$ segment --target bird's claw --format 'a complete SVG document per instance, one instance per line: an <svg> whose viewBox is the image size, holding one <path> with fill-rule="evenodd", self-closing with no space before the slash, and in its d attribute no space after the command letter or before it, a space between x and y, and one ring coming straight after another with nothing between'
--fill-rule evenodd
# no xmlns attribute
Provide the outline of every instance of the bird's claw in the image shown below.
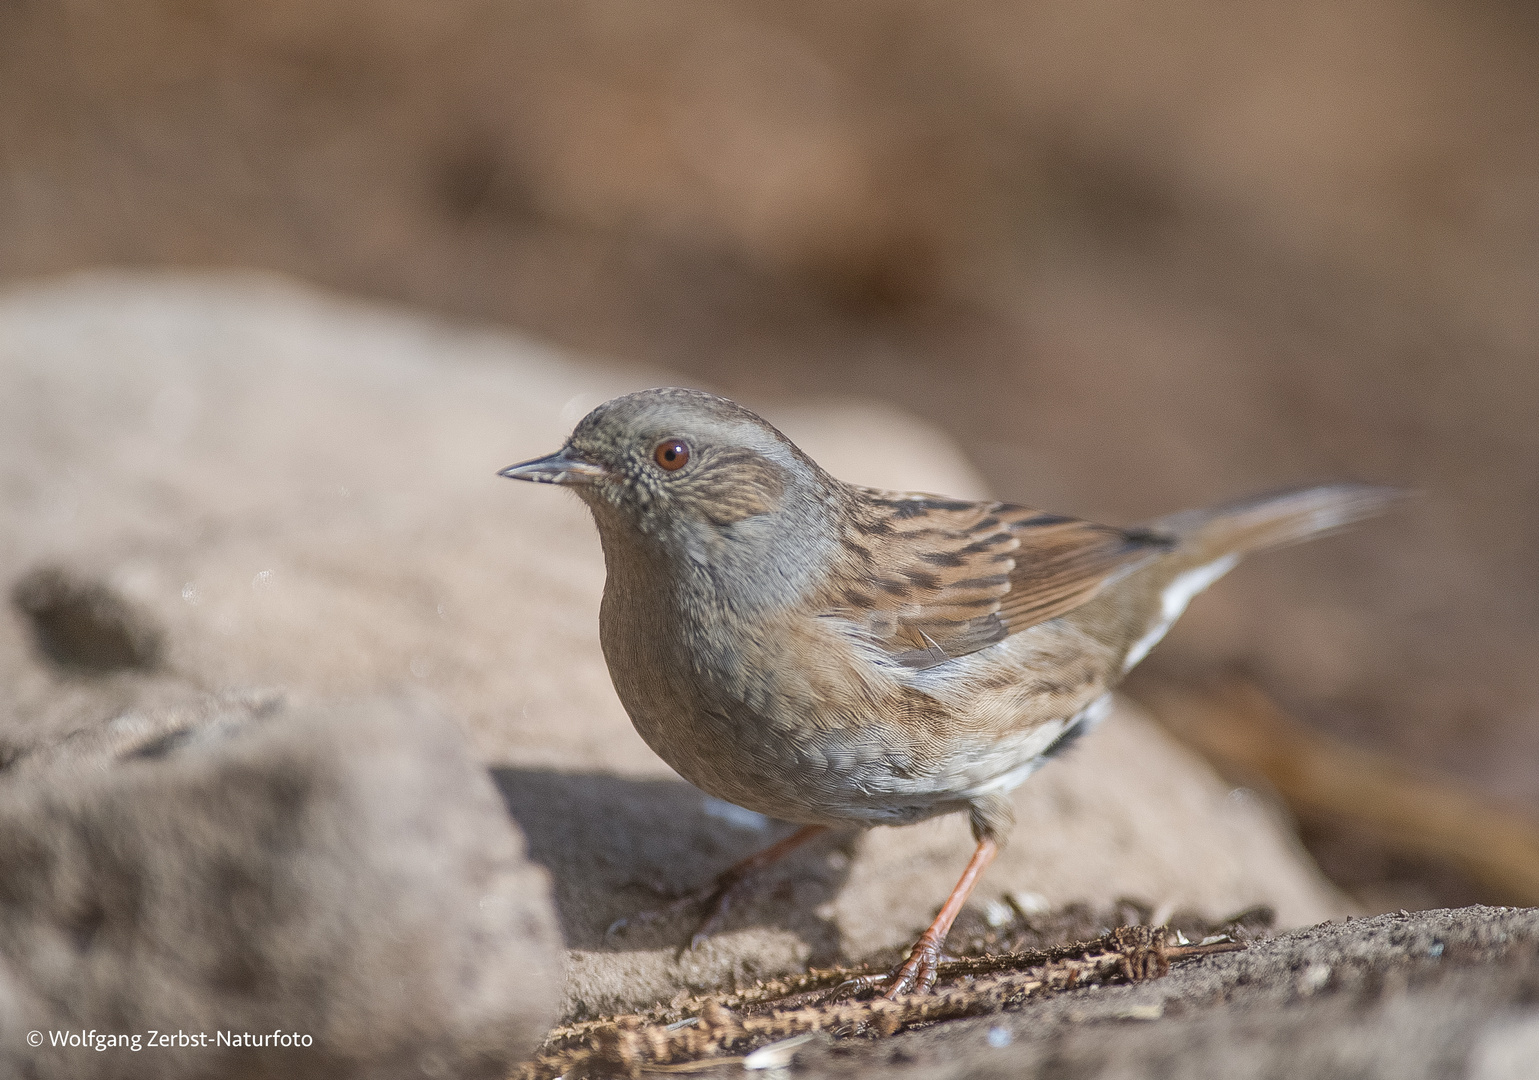
<svg viewBox="0 0 1539 1080"><path fill-rule="evenodd" d="M759 872L802 844L827 830L823 825L806 825L754 855L726 869L707 885L681 897L660 910L642 913L616 920L605 933L607 937L633 923L646 923L672 917L689 908L701 909L703 914L687 945L680 950L680 955L699 947L720 928L738 895Z"/></svg>
<svg viewBox="0 0 1539 1080"><path fill-rule="evenodd" d="M910 993L924 994L932 989L936 981L941 955L940 945L926 935L917 942L906 961L886 978L888 985L882 996L888 1000L893 1000L902 995Z"/></svg>
<svg viewBox="0 0 1539 1080"><path fill-rule="evenodd" d="M642 910L616 919L608 927L605 932L606 939L633 927L649 925L670 920L698 903L699 894L693 893L676 899L658 908Z"/></svg>
<svg viewBox="0 0 1539 1080"><path fill-rule="evenodd" d="M690 938L687 949L692 950L700 947L721 928L734 902L742 890L747 876L730 871L722 875L706 889L699 890L689 898L703 913L699 923Z"/></svg>
<svg viewBox="0 0 1539 1080"><path fill-rule="evenodd" d="M890 979L889 973L862 975L845 980L836 987L832 996L834 1000L841 1000L873 993Z"/></svg>
<svg viewBox="0 0 1539 1080"><path fill-rule="evenodd" d="M722 875L708 885L679 897L658 908L645 910L618 918L607 927L604 935L606 940L630 928L669 921L690 910L701 910L703 913L687 944L680 950L681 954L700 947L720 928L746 876L728 872Z"/></svg>

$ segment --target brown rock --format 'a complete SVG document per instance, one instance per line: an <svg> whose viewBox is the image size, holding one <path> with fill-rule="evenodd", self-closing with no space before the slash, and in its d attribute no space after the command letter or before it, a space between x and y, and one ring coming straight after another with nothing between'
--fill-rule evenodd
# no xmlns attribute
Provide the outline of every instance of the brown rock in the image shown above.
<svg viewBox="0 0 1539 1080"><path fill-rule="evenodd" d="M63 672L36 651L25 622L0 620L0 691L17 720L6 737L18 753L37 740L162 700L172 671L210 688L280 687L296 703L360 695L425 694L440 701L494 772L535 860L550 869L569 960L565 1013L577 1016L894 945L926 922L967 859L966 827L958 820L828 839L788 861L705 948L677 957L687 920L679 917L605 936L607 926L699 883L777 834L773 826L710 801L675 776L638 738L613 695L596 640L603 567L594 530L576 499L494 477L501 465L552 450L586 409L614 393L670 381L665 375L580 364L509 336L476 333L328 299L265 279L95 276L0 298L0 483L10 493L0 534L0 566L53 567L114 590L164 634L161 675L131 669L89 680ZM1272 902L1290 925L1338 914L1342 903L1276 824L1126 708L1068 759L1045 770L1020 792L1018 836L980 888L980 902L1011 889L1102 904L1124 894L1221 915L1256 901ZM983 486L944 437L893 411L855 403L817 408L748 400L839 476L870 484L976 495Z"/></svg>
<svg viewBox="0 0 1539 1080"><path fill-rule="evenodd" d="M133 722L118 717L99 738L77 737L22 759L0 777L0 946L4 1055L44 1076L338 1076L499 1075L537 1043L556 1012L561 960L544 872L528 864L494 790L455 729L429 712L377 704L318 710L229 701L206 701L200 717L168 711ZM93 1045L119 1035L138 1043L99 1050ZM23 1032L42 1032L41 1048L24 1050ZM87 1032L84 1046L58 1042Z"/></svg>

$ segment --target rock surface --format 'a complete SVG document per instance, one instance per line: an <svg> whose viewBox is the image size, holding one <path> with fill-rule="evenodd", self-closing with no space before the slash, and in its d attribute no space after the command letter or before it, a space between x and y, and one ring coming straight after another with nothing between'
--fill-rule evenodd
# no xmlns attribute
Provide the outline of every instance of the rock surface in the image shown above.
<svg viewBox="0 0 1539 1080"><path fill-rule="evenodd" d="M603 571L597 540L581 506L562 492L497 480L498 467L553 449L585 410L612 394L669 381L666 375L577 362L516 338L416 319L327 297L266 278L99 275L13 291L0 301L0 563L12 575L13 617L0 620L0 694L6 754L12 758L118 715L153 715L199 693L278 687L295 708L355 696L430 699L456 720L494 776L535 860L549 868L569 960L564 1013L580 1016L823 960L897 947L929 919L968 857L965 824L953 820L829 839L788 861L705 948L676 958L687 920L645 924L606 938L608 924L688 889L777 835L777 827L708 800L672 774L637 737L611 691L595 634ZM1055 902L1137 896L1157 907L1189 906L1216 917L1261 901L1276 907L1285 926L1342 914L1344 905L1260 804L1227 788L1126 706L1063 763L1045 770L1017 795L1017 836L979 889L979 903L1019 889ZM880 485L981 495L981 485L946 439L900 415L864 406L752 402L838 476ZM37 612L84 613L88 640L154 641L132 661L91 675L47 643Z"/></svg>
<svg viewBox="0 0 1539 1080"><path fill-rule="evenodd" d="M0 1055L19 1074L58 1077L119 1076L499 1076L540 1040L557 1009L561 958L545 873L526 860L494 789L452 726L430 713L375 703L328 709L288 709L276 698L223 698L148 714L130 713L14 761L0 780L0 863L7 867L0 902ZM42 1032L41 1048L24 1050L27 1032ZM126 1034L136 1045L90 1045ZM84 1046L58 1042L91 1031ZM153 1031L179 1040L158 1047Z"/></svg>
<svg viewBox="0 0 1539 1080"><path fill-rule="evenodd" d="M1281 1076L1320 1080L1520 1080L1533 1076L1539 1025L1534 1003L1539 984L1539 910L1473 907L1316 925L1254 945L1248 950L1181 964L1162 980L1074 991L1009 1012L946 1024L884 1040L811 1044L795 1055L796 1075L832 1078L870 1076L1044 1080L1071 1077L1123 1080L1174 1076L1188 1080L1263 1080ZM726 1068L706 1075L735 1075Z"/></svg>

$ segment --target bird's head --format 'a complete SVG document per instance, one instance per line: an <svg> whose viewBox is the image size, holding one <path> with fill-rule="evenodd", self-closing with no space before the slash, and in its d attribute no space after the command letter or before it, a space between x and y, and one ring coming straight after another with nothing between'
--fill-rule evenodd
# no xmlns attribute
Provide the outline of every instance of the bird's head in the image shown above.
<svg viewBox="0 0 1539 1080"><path fill-rule="evenodd" d="M640 535L675 539L735 536L743 540L773 532L775 523L804 518L811 504L826 499L830 481L814 463L777 430L755 414L722 397L689 389L657 388L619 397L600 405L581 420L558 453L503 469L500 476L570 486L593 510L601 532L632 530Z"/></svg>

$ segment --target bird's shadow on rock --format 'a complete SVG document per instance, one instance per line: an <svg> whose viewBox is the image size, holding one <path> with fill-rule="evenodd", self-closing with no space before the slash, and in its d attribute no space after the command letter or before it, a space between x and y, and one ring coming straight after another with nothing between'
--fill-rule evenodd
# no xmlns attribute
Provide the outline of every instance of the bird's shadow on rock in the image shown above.
<svg viewBox="0 0 1539 1080"><path fill-rule="evenodd" d="M794 827L777 822L757 829L712 813L703 794L683 781L635 779L603 773L500 767L490 771L509 811L524 832L530 858L551 873L556 908L567 948L614 951L683 947L699 922L701 910L693 905L655 919L637 918L646 912L665 912L672 900L708 884L726 867L789 834ZM809 842L774 866L758 873L732 906L722 931L761 926L789 929L811 948L813 963L830 963L839 956L839 934L834 924L815 911L835 897L845 882L858 833L832 833ZM611 925L624 918L628 924L610 933Z"/></svg>

